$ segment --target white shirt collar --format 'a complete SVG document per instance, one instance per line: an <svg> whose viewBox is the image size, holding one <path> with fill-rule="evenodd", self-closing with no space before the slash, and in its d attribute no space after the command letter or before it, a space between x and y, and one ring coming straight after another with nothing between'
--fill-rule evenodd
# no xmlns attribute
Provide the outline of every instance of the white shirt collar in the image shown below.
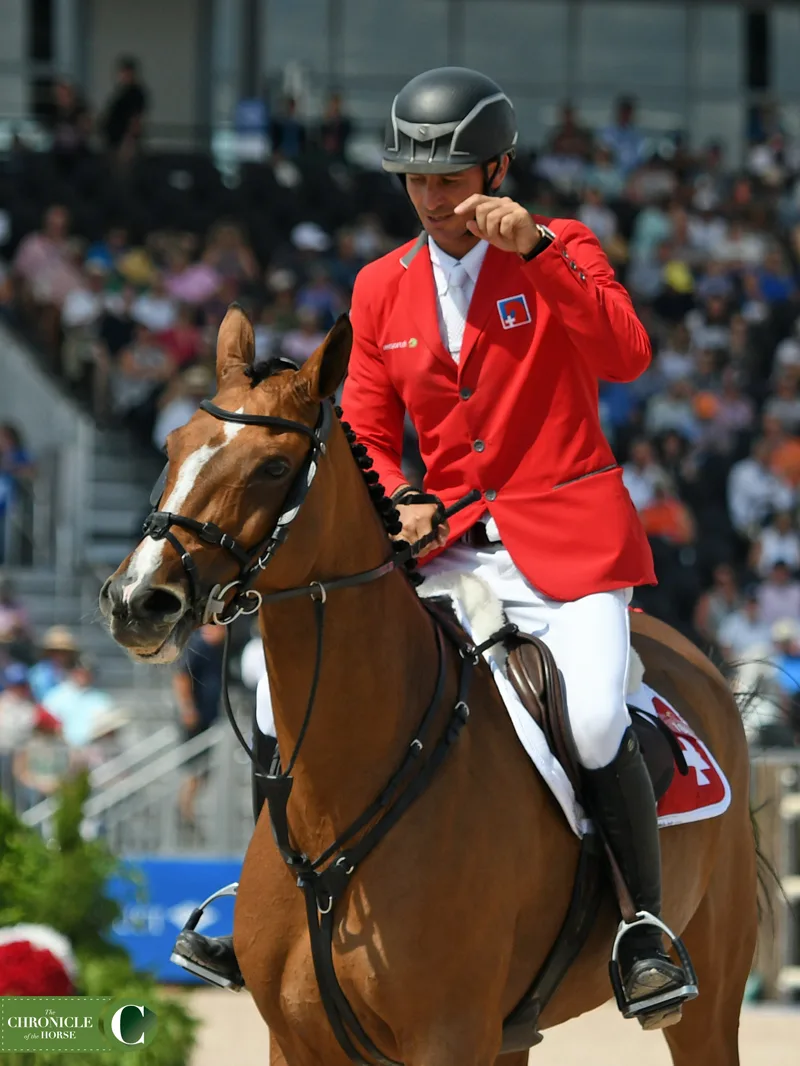
<svg viewBox="0 0 800 1066"><path fill-rule="evenodd" d="M461 262L474 287L477 281L489 245L487 241L481 240L467 253L459 260L444 252L429 235L428 240L429 252L438 294L443 295L447 290L449 276L456 263Z"/></svg>

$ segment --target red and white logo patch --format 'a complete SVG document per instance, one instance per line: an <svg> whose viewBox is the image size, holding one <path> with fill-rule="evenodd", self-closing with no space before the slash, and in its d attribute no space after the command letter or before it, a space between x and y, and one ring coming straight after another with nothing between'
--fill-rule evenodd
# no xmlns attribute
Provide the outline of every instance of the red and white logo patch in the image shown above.
<svg viewBox="0 0 800 1066"><path fill-rule="evenodd" d="M646 685L642 685L638 692L628 699L629 703L653 716L658 716L671 730L683 750L688 772L685 776L676 771L669 788L658 804L659 826L663 827L712 818L723 813L730 806L731 792L729 783L704 741L700 739L691 727L673 707Z"/></svg>

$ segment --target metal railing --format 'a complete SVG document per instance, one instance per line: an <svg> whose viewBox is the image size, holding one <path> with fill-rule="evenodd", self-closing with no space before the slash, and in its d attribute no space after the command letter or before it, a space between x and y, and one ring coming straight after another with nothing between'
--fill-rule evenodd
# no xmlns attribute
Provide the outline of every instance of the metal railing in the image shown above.
<svg viewBox="0 0 800 1066"><path fill-rule="evenodd" d="M185 743L175 744L175 728L167 727L123 757L96 770L91 777L93 792L85 804L83 832L87 837L103 837L113 852L120 855L136 853L161 854L195 853L228 855L245 850L253 830L249 763L227 722L220 722ZM54 804L49 798L21 815L23 822L49 836ZM179 797L189 777L201 782L197 797L195 822L189 824L182 819ZM248 729L242 720L239 728Z"/></svg>
<svg viewBox="0 0 800 1066"><path fill-rule="evenodd" d="M167 750L176 747L176 730L174 726L165 726L128 748L120 754L92 770L89 779L93 792L99 794L113 785L128 778ZM30 808L21 815L22 822L32 828L42 828L48 825L56 807L56 800L48 798ZM6 789L11 795L11 788Z"/></svg>
<svg viewBox="0 0 800 1066"><path fill-rule="evenodd" d="M800 750L774 750L760 753L753 758L751 766L751 804L757 812L761 848L773 865L780 880L780 888L766 880L772 914L762 924L755 968L764 982L767 994L790 1000L800 991Z"/></svg>

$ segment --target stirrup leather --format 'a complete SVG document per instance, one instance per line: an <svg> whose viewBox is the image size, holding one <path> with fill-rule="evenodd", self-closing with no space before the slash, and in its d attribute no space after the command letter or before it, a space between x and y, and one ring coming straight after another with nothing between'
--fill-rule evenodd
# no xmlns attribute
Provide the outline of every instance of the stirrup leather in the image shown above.
<svg viewBox="0 0 800 1066"><path fill-rule="evenodd" d="M224 988L234 992L240 991L241 987L221 974L206 967L200 963L180 955L173 951L170 956L170 961L192 974L217 987ZM192 911L179 935L185 932L194 932L206 908L216 899L229 896L235 897L238 887L238 882L233 882L216 891Z"/></svg>
<svg viewBox="0 0 800 1066"><path fill-rule="evenodd" d="M647 911L637 911L635 920L631 922L621 921L613 945L609 972L618 1008L625 1018L638 1018L643 1021L644 1016L653 1013L665 1014L680 1007L684 1002L696 998L698 994L697 977L689 955L680 937L673 933L665 923ZM685 982L682 986L631 1001L626 994L619 961L620 944L627 933L640 927L654 927L667 936L675 950L685 977Z"/></svg>

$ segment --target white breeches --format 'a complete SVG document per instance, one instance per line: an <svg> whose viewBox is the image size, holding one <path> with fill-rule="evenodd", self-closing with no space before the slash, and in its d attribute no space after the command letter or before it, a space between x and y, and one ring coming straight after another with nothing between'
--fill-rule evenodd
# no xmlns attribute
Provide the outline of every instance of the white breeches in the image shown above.
<svg viewBox="0 0 800 1066"><path fill-rule="evenodd" d="M537 591L522 575L505 549L482 551L462 545L455 545L422 569L423 574L437 577L454 571L469 572L484 580L500 600L508 621L517 625L521 631L537 636L550 648L563 679L572 731L580 761L588 770L607 766L617 754L623 734L630 722L625 700L630 640L628 605L631 593L626 589L596 593L571 602L550 600ZM265 676L258 685L256 718L259 729L271 735L275 733L268 680Z"/></svg>

